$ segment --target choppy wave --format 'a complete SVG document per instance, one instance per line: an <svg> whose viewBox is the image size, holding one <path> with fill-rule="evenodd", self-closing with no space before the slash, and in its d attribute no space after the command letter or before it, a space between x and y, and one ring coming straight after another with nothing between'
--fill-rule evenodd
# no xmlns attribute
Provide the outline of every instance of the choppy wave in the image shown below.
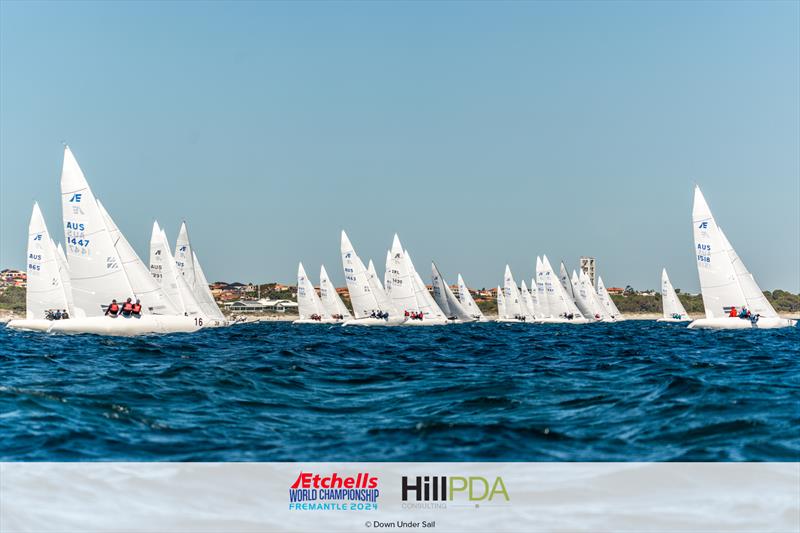
<svg viewBox="0 0 800 533"><path fill-rule="evenodd" d="M241 461L480 461L797 461L800 457L800 330L706 331L647 321L630 321L616 324L571 325L479 324L426 328L349 328L281 323L252 324L188 334L134 338L42 335L0 328L0 460Z"/></svg>

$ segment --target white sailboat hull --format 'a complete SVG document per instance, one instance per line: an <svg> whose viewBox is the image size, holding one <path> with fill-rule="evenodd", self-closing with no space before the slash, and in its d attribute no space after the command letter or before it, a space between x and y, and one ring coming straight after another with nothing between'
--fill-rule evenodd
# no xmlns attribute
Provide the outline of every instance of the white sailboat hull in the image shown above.
<svg viewBox="0 0 800 533"><path fill-rule="evenodd" d="M308 319L299 319L292 322L292 324L339 324L343 322L335 319L324 319L320 320Z"/></svg>
<svg viewBox="0 0 800 533"><path fill-rule="evenodd" d="M593 319L581 318L577 318L569 319L561 317L550 317L548 318L537 319L535 323L540 323L549 324L553 323L560 324L587 324L597 322L597 321Z"/></svg>
<svg viewBox="0 0 800 533"><path fill-rule="evenodd" d="M342 323L342 326L398 326L404 324L405 320L404 318L395 317L391 317L387 320L368 317L363 318L356 318L347 320Z"/></svg>
<svg viewBox="0 0 800 533"><path fill-rule="evenodd" d="M16 319L8 322L7 327L14 329L30 331L34 331L47 332L54 323L55 321L43 319Z"/></svg>
<svg viewBox="0 0 800 533"><path fill-rule="evenodd" d="M656 322L667 322L674 323L689 322L692 320L689 318L682 319L670 318L661 318L656 320L658 321Z"/></svg>
<svg viewBox="0 0 800 533"><path fill-rule="evenodd" d="M695 320L687 326L690 329L750 329L754 328L763 329L771 329L789 327L793 327L797 324L797 320L780 318L781 317L760 317L758 321L754 323L747 319L743 319L736 317L724 317L722 318L704 318Z"/></svg>
<svg viewBox="0 0 800 533"><path fill-rule="evenodd" d="M422 326L436 326L447 325L449 321L446 319L433 319L415 320L409 319L401 325L406 326L413 326L417 327Z"/></svg>
<svg viewBox="0 0 800 533"><path fill-rule="evenodd" d="M204 327L196 323L196 319L192 317L165 315L145 315L138 318L120 316L113 318L107 316L80 318L74 318L66 320L54 321L48 332L55 333L78 334L83 333L116 336L131 336L158 333L194 332Z"/></svg>

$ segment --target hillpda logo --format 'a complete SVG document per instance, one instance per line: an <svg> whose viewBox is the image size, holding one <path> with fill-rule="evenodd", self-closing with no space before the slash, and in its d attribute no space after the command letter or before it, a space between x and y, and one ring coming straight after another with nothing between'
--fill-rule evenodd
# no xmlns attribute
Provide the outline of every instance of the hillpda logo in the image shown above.
<svg viewBox="0 0 800 533"><path fill-rule="evenodd" d="M367 473L358 473L354 476L342 476L338 473L323 475L312 473L301 472L289 489L289 510L320 511L377 510L380 491L378 487L379 479Z"/></svg>
<svg viewBox="0 0 800 533"><path fill-rule="evenodd" d="M449 504L459 506L467 505L477 507L482 503L503 504L510 502L510 497L502 477L487 478L480 476L450 476L423 475L419 476L402 476L401 493L402 507L406 509L446 509Z"/></svg>

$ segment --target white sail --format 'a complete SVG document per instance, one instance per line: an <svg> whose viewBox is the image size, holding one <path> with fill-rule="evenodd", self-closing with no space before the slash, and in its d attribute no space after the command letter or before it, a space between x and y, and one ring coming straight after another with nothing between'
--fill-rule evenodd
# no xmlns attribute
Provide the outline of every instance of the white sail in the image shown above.
<svg viewBox="0 0 800 533"><path fill-rule="evenodd" d="M57 260L62 283L64 288L65 295L68 305L67 309L71 317L74 310L74 305L68 263L65 252L60 243L55 244L57 251Z"/></svg>
<svg viewBox="0 0 800 533"><path fill-rule="evenodd" d="M121 261L122 267L128 279L135 298L141 300L142 314L177 315L181 313L176 305L169 297L162 288L153 278L149 270L138 256L99 200L97 200L97 204Z"/></svg>
<svg viewBox="0 0 800 533"><path fill-rule="evenodd" d="M597 293L599 300L611 317L616 318L621 317L621 314L606 288L601 277L598 276Z"/></svg>
<svg viewBox="0 0 800 533"><path fill-rule="evenodd" d="M746 308L753 314L757 314L763 317L777 317L779 316L762 291L756 282L753 276L748 270L730 243L721 227L720 226L719 231L729 257L731 261L739 283L746 301Z"/></svg>
<svg viewBox="0 0 800 533"><path fill-rule="evenodd" d="M74 317L99 316L104 315L104 308L111 300L134 296L134 292L129 282L94 195L70 149L65 147L61 179L62 211L65 234L66 253L68 261L75 310Z"/></svg>
<svg viewBox="0 0 800 533"><path fill-rule="evenodd" d="M370 258L367 270L371 277L374 281L383 291L388 293L387 288L381 283L380 279L377 274L373 261Z"/></svg>
<svg viewBox="0 0 800 533"><path fill-rule="evenodd" d="M374 312L387 312L392 317L397 317L398 313L383 290L375 275L369 273L361 260L356 253L352 244L344 231L342 231L341 240L341 252L344 272L354 314L356 319L369 318Z"/></svg>
<svg viewBox="0 0 800 533"><path fill-rule="evenodd" d="M504 294L504 289L499 286L497 288L497 299L498 319L505 319L508 315Z"/></svg>
<svg viewBox="0 0 800 533"><path fill-rule="evenodd" d="M545 287L548 294L548 301L550 308L551 315L555 317L572 315L581 319L583 315L561 285L546 255L543 255L542 260Z"/></svg>
<svg viewBox="0 0 800 533"><path fill-rule="evenodd" d="M388 267L387 285L391 284L391 289L389 293L392 301L397 309L403 313L417 313L421 312L421 307L417 299L413 278L413 272L409 262L406 258L403 248L399 240L398 235L395 234L390 252Z"/></svg>
<svg viewBox="0 0 800 533"><path fill-rule="evenodd" d="M534 319L536 316L536 312L534 303L532 295L529 290L524 280L521 281L520 293L521 299L523 306L524 313L527 319Z"/></svg>
<svg viewBox="0 0 800 533"><path fill-rule="evenodd" d="M442 311L449 318L454 318L461 321L471 321L475 319L454 294L442 276L436 265L432 261L432 283L434 299Z"/></svg>
<svg viewBox="0 0 800 533"><path fill-rule="evenodd" d="M325 308L313 285L309 279L301 262L299 263L297 277L297 301L300 320L308 320L315 316L322 320L330 320L331 317Z"/></svg>
<svg viewBox="0 0 800 533"><path fill-rule="evenodd" d="M581 295L591 311L591 316L597 319L609 320L611 317L606 309L600 301L596 290L592 284L591 280L588 275L582 270L580 270L578 275L579 281L579 288ZM583 316L587 316L585 312Z"/></svg>
<svg viewBox="0 0 800 533"><path fill-rule="evenodd" d="M536 318L551 318L553 315L550 304L550 299L545 282L546 277L543 263L538 255L536 258L536 275L535 284L537 293L538 303L537 311L540 315Z"/></svg>
<svg viewBox="0 0 800 533"><path fill-rule="evenodd" d="M391 299L391 291L392 287L391 280L391 251L387 250L385 262L384 276L383 285L384 290ZM374 269L371 260L369 265Z"/></svg>
<svg viewBox="0 0 800 533"><path fill-rule="evenodd" d="M409 267L412 273L415 292L420 310L423 314L426 323L446 324L447 318L437 304L418 273L415 268L410 254L408 250L404 250L404 254Z"/></svg>
<svg viewBox="0 0 800 533"><path fill-rule="evenodd" d="M204 315L192 291L186 283L185 279L179 272L174 258L171 252L169 243L165 231L154 221L150 245L150 272L154 280L159 283L170 299L174 302L179 313L189 316L200 316Z"/></svg>
<svg viewBox="0 0 800 533"><path fill-rule="evenodd" d="M453 318L454 314L451 309L445 293L445 282L442 277L435 264L432 261L432 286L434 299L444 314L449 318Z"/></svg>
<svg viewBox="0 0 800 533"><path fill-rule="evenodd" d="M520 294L519 289L514 279L509 265L506 264L504 276L504 287L503 287L506 311L507 314L503 317L511 319L516 318L520 318L526 315L527 309L524 309Z"/></svg>
<svg viewBox="0 0 800 533"><path fill-rule="evenodd" d="M681 320L688 319L688 314L679 299L668 276L666 269L662 269L661 283L662 305L663 319L676 319Z"/></svg>
<svg viewBox="0 0 800 533"><path fill-rule="evenodd" d="M729 243L718 226L700 189L696 187L694 192L693 213L693 229L696 258L702 295L707 319L727 317L731 307L740 308L748 303L741 285L728 249Z"/></svg>
<svg viewBox="0 0 800 533"><path fill-rule="evenodd" d="M67 274L61 271L59 253L50 236L38 204L34 203L28 231L26 308L26 316L27 320L40 319L45 319L48 311L67 310L72 317L73 310L70 305L62 275Z"/></svg>
<svg viewBox="0 0 800 533"><path fill-rule="evenodd" d="M352 316L338 294L335 287L332 283L323 264L320 270L320 296L323 304L329 315L334 316L339 315L344 319L350 319Z"/></svg>
<svg viewBox="0 0 800 533"><path fill-rule="evenodd" d="M174 255L178 271L184 278L188 286L193 290L195 286L195 270L193 262L193 258L191 245L188 234L186 223L182 222L176 243Z"/></svg>
<svg viewBox="0 0 800 533"><path fill-rule="evenodd" d="M461 274L459 272L457 281L458 283L458 297L460 302L470 316L479 320L485 320L485 317L474 300Z"/></svg>
<svg viewBox="0 0 800 533"><path fill-rule="evenodd" d="M204 273L201 265L195 252L193 250L192 257L195 273L195 278L196 282L193 293L204 315L210 318L223 322L226 320L224 315L218 306L211 293L209 283Z"/></svg>
<svg viewBox="0 0 800 533"><path fill-rule="evenodd" d="M565 290L569 297L575 301L576 298L572 281L567 272L567 270L562 260L560 267L560 282L562 286Z"/></svg>

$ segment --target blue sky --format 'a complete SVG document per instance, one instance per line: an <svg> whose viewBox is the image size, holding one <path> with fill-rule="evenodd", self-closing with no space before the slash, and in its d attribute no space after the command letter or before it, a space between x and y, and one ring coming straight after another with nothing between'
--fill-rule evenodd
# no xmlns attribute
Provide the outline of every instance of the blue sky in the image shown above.
<svg viewBox="0 0 800 533"><path fill-rule="evenodd" d="M246 281L293 281L299 259L315 278L321 261L340 285L339 231L346 228L360 255L381 265L396 231L424 275L434 258L449 282L460 271L472 286L497 285L508 262L518 277L531 277L536 253L576 264L579 255L595 255L606 284L657 288L662 265L679 288L698 290L690 224L693 183L698 182L730 239L763 288L800 291L800 6L798 2L336 3L154 3L2 3L0 14L0 266L24 266L26 228L33 200L39 200L52 234L62 240L58 184L63 140L71 145L92 186L144 260L154 217L174 239L183 218L209 278Z"/></svg>

